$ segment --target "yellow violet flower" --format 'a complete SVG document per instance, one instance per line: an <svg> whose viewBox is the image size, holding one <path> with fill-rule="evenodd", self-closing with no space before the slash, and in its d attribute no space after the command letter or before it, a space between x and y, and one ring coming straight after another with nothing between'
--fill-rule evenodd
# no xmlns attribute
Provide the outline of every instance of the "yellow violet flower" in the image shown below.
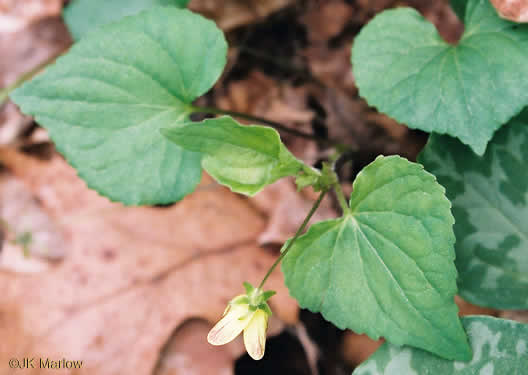
<svg viewBox="0 0 528 375"><path fill-rule="evenodd" d="M276 292L271 291L263 292L259 289L252 286L248 283L244 283L247 293L236 297L230 301L222 318L210 331L207 338L209 343L213 345L223 345L234 340L243 330L244 343L248 354L255 360L260 360L264 355L265 350L266 334L269 317L272 313L266 301Z"/></svg>
<svg viewBox="0 0 528 375"><path fill-rule="evenodd" d="M244 344L249 355L255 360L260 360L264 356L266 339L266 331L267 331L269 315L263 310L257 309L254 313L252 318L244 330Z"/></svg>

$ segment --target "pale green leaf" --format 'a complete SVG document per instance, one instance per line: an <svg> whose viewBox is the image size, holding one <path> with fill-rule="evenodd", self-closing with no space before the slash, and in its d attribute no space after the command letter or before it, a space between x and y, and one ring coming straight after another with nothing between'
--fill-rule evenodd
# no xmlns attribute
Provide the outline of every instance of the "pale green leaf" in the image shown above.
<svg viewBox="0 0 528 375"><path fill-rule="evenodd" d="M129 204L152 204L173 202L193 191L201 176L200 154L183 150L163 137L158 129L188 122L191 101L208 91L220 75L225 64L227 45L222 33L213 22L191 12L170 7L156 7L99 29L76 43L68 53L40 75L14 92L12 98L24 112L35 116L38 122L46 128L56 145L89 186L111 199Z"/></svg>
<svg viewBox="0 0 528 375"><path fill-rule="evenodd" d="M282 143L277 132L272 128L260 126L244 126L239 124L229 116L206 120L201 123L190 123L185 126L162 129L162 133L173 142L183 148L191 151L203 153L202 166L208 173L220 183L229 187L236 192L249 195L253 195L266 186L283 177L294 175L303 169L303 164L292 156Z"/></svg>
<svg viewBox="0 0 528 375"><path fill-rule="evenodd" d="M370 104L409 127L457 137L480 155L484 153L487 143L497 129L521 111L528 103L528 80L520 78L528 76L528 25L520 25L501 19L488 0L468 0L465 15L465 32L457 46L451 45L442 40L433 25L414 10L407 8L385 11L373 19L361 32L355 40L352 52L352 60L355 78L361 94Z"/></svg>
<svg viewBox="0 0 528 375"><path fill-rule="evenodd" d="M469 362L450 361L438 357L419 349L415 349L408 347L399 347L386 343L365 362L353 372L353 375L524 375L528 373L528 325L512 321L485 316L472 316L461 319L465 328L474 354Z"/></svg>
<svg viewBox="0 0 528 375"><path fill-rule="evenodd" d="M456 265L459 272L458 286L463 297L474 304L503 309L528 309L528 110L497 131L482 158L473 154L470 149L454 139L447 136L433 136L419 158L429 171L435 174L442 185L446 187L447 194L453 205L453 211L456 221L454 228L457 240L456 245Z"/></svg>
<svg viewBox="0 0 528 375"><path fill-rule="evenodd" d="M190 0L73 0L63 11L64 20L67 25L70 32L74 39L78 40L89 32L94 30L99 27L119 20L123 17L136 14L143 10L156 6L175 6L181 8L185 8Z"/></svg>
<svg viewBox="0 0 528 375"><path fill-rule="evenodd" d="M456 292L456 271L453 261L455 256L453 246L455 239L452 228L454 222L444 190L431 174L424 171L422 166L396 156L378 158L359 173L354 183L349 212L341 219L324 221L314 225L296 241L283 261L282 269L291 295L297 299L302 307L318 312L341 329L348 328L376 339L382 336L395 345L407 344L427 350L449 359L467 360L472 356L458 316L454 298Z"/></svg>

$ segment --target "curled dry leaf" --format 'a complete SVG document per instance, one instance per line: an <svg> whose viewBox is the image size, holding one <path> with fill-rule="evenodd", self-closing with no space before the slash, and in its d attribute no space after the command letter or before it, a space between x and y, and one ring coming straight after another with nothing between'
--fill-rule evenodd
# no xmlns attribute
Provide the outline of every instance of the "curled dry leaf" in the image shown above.
<svg viewBox="0 0 528 375"><path fill-rule="evenodd" d="M34 276L0 273L0 291L3 297L0 303L2 341L10 345L0 345L0 363L5 363L12 357L32 355L53 358L79 359L84 361L83 369L75 374L152 374L164 345L176 328L189 319L200 318L212 323L221 315L227 302L240 291L243 281L257 282L276 258L257 246L257 238L265 224L260 214L245 200L223 188L199 190L181 202L169 207L145 207L127 208L111 202L88 189L66 162L57 156L48 161L37 160L16 152L0 150L0 161L29 187L66 239L67 255L63 261L48 272L42 272ZM279 292L270 302L275 316L285 321L296 322L298 306L285 289L280 272L274 272L266 286ZM28 374L41 374L27 369ZM62 374L73 374L68 369Z"/></svg>
<svg viewBox="0 0 528 375"><path fill-rule="evenodd" d="M524 0L491 0L491 2L501 17L515 22L528 22L528 1Z"/></svg>

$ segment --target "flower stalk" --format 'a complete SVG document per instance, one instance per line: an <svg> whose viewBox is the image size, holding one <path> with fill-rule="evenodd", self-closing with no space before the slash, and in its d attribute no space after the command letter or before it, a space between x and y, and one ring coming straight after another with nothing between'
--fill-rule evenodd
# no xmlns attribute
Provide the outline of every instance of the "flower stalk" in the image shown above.
<svg viewBox="0 0 528 375"><path fill-rule="evenodd" d="M244 283L246 293L233 298L229 303L222 318L211 330L208 335L208 341L213 345L223 345L235 339L243 331L244 343L248 353L254 360L259 360L264 356L268 321L272 313L266 301L276 293L272 291L263 291L263 287L269 277L290 250L298 238L302 235L311 219L319 207L329 189L334 188L343 211L347 212L350 210L343 193L336 174L329 164L324 164L321 173L316 176L316 180L312 181L313 175L301 175L296 181L299 188L303 188L305 184L310 183L316 191L320 191L319 196L292 239L287 241L283 247L280 255L267 272L257 288L248 283Z"/></svg>
<svg viewBox="0 0 528 375"><path fill-rule="evenodd" d="M273 271L286 255L292 246L298 238L304 231L307 225L314 214L320 205L324 197L328 190L323 190L320 194L317 200L312 207L310 211L297 231L292 239L286 242L286 247L281 250L281 254L270 268L264 277L259 285L259 289L263 287L265 283Z"/></svg>

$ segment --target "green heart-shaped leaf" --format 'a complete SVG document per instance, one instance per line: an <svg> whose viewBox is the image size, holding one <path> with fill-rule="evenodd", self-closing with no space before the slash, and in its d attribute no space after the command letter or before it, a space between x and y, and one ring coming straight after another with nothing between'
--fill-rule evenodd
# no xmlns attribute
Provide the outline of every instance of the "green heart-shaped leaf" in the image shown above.
<svg viewBox="0 0 528 375"><path fill-rule="evenodd" d="M462 318L474 355L469 363L449 361L430 354L422 350L405 347L400 348L387 343L380 347L370 358L354 371L353 375L457 375L524 375L528 369L528 325L516 322L484 316L472 316Z"/></svg>
<svg viewBox="0 0 528 375"><path fill-rule="evenodd" d="M282 143L278 133L272 128L260 126L244 126L239 124L229 116L219 118L206 120L201 123L190 123L185 126L162 129L162 133L173 142L187 150L203 153L202 166L208 173L220 183L229 187L234 191L248 195L254 195L264 187L283 177L294 175L304 169L304 164L293 157Z"/></svg>
<svg viewBox="0 0 528 375"><path fill-rule="evenodd" d="M449 359L468 360L472 355L457 314L458 309L454 302L456 290L456 271L453 261L455 256L453 246L455 239L452 227L454 222L444 190L431 174L424 171L422 166L396 156L378 158L364 169L356 178L350 204L350 212L340 219L324 221L314 225L294 243L284 260L282 268L289 291L299 302L301 306L315 312L321 312L325 318L340 328L348 328L376 339L382 336L396 345L406 344L422 348Z"/></svg>
<svg viewBox="0 0 528 375"><path fill-rule="evenodd" d="M360 93L372 105L410 127L430 132L453 135L471 147L477 154L482 155L494 132L528 104L528 80L522 78L528 76L528 25L520 25L501 19L488 0L468 0L465 15L465 33L457 46L449 45L441 39L433 25L412 9L399 9L386 11L374 18L361 32L354 42L352 53L353 70Z"/></svg>
<svg viewBox="0 0 528 375"><path fill-rule="evenodd" d="M214 23L189 11L168 7L157 7L102 28L88 35L72 47L70 51L42 74L14 92L11 97L27 113L35 116L38 122L47 128L53 141L90 187L110 198L128 204L152 204L173 202L193 191L201 176L200 154L183 150L160 134L159 129L187 122L193 100L207 91L217 80L225 65L227 46L223 34Z"/></svg>
<svg viewBox="0 0 528 375"><path fill-rule="evenodd" d="M63 11L64 20L67 25L70 32L74 39L78 40L89 32L99 27L119 20L123 17L136 14L143 10L156 6L175 6L181 8L185 8L190 0L73 0Z"/></svg>
<svg viewBox="0 0 528 375"><path fill-rule="evenodd" d="M473 154L470 149L451 137L445 136L432 136L419 159L427 169L436 175L440 183L446 187L447 195L453 203L453 211L456 221L454 228L457 240L456 245L456 265L459 272L458 285L462 296L472 303L501 309L528 309L528 176L527 172L528 158L528 111L525 111L497 132L483 157L479 157Z"/></svg>

